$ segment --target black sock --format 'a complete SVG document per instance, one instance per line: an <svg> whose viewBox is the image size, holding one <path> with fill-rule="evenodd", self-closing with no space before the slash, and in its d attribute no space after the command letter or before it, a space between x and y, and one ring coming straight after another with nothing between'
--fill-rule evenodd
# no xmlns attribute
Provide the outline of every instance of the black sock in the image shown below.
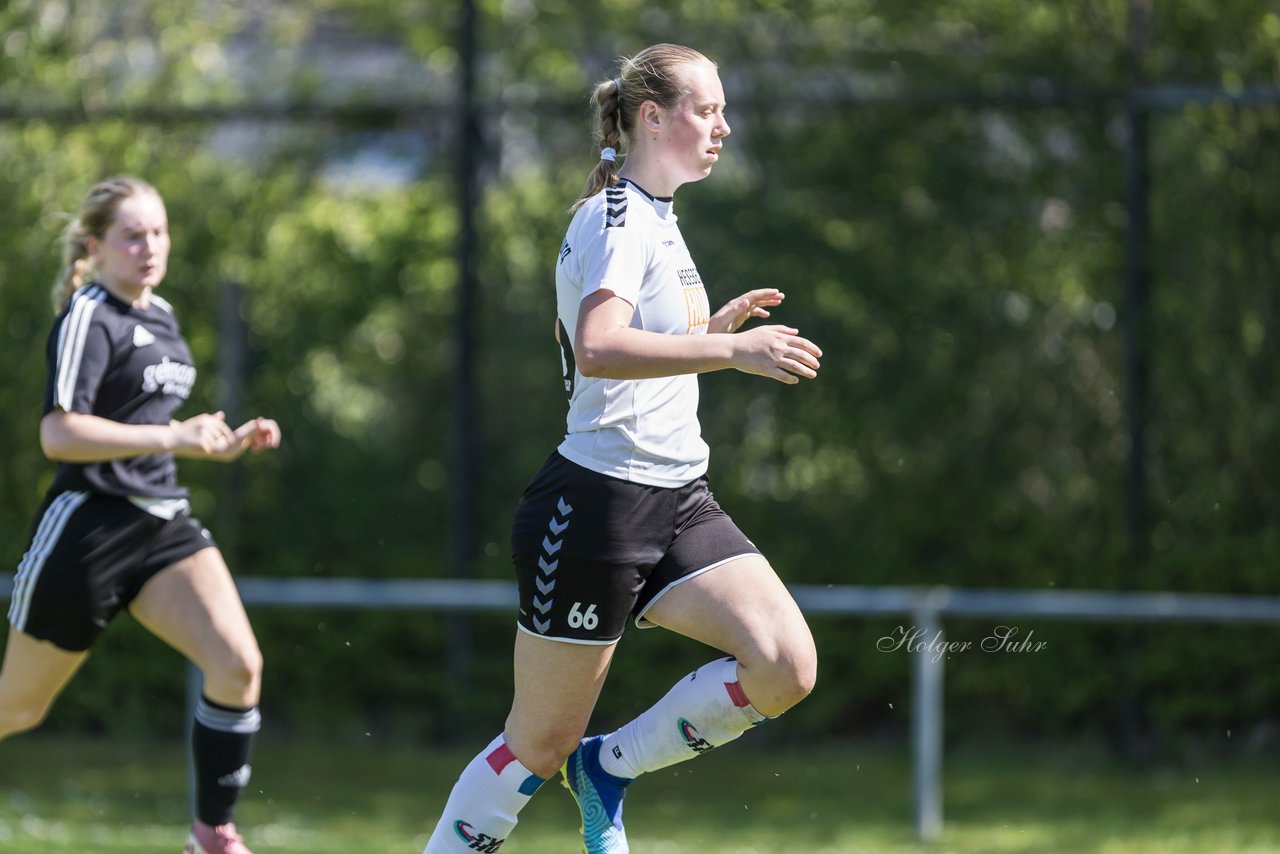
<svg viewBox="0 0 1280 854"><path fill-rule="evenodd" d="M196 817L203 823L213 826L230 823L237 798L250 779L251 768L248 762L253 738L260 727L260 716L256 708L242 709L219 705L202 696L197 706L192 737L196 794Z"/></svg>

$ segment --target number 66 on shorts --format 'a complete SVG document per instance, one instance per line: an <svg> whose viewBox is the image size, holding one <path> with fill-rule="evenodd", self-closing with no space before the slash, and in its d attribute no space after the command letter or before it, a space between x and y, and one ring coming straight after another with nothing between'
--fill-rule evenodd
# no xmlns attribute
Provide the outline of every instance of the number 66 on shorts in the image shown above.
<svg viewBox="0 0 1280 854"><path fill-rule="evenodd" d="M595 613L596 605L591 603L585 610L580 610L583 603L575 602L571 608L567 618L568 626L575 629L581 628L591 632L598 626L599 620Z"/></svg>

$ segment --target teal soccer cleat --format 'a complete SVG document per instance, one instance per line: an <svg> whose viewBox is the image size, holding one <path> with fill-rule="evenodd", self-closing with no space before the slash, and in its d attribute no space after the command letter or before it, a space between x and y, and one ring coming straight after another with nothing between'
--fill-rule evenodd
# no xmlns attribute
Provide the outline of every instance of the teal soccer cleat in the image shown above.
<svg viewBox="0 0 1280 854"><path fill-rule="evenodd" d="M598 756L605 736L596 736L582 741L577 749L569 757L562 770L567 785L578 804L582 817L582 831L585 854L629 854L629 847L622 821L622 802L626 788L633 780L610 775L601 766Z"/></svg>

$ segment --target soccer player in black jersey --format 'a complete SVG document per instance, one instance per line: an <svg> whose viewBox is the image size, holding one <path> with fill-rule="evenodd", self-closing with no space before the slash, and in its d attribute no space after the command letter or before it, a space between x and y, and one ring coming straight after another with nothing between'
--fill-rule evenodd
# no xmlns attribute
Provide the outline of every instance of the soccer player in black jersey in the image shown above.
<svg viewBox="0 0 1280 854"><path fill-rule="evenodd" d="M773 324L742 329L751 318L765 318L785 297L777 288L753 289L712 313L703 282L677 225L673 195L679 186L709 176L730 131L717 66L688 47L660 43L623 62L619 77L596 85L600 154L556 258L557 330L569 403L566 437L525 490L513 522L512 550L521 597L515 645L515 696L504 730L462 771L424 852L497 851L531 795L560 769L581 810L586 854L627 854L629 847L621 816L624 792L635 777L697 756L782 713L806 696L816 680L816 650L804 617L770 564L718 505L705 477L709 452L697 421L698 373L732 368L790 384L817 377L821 350L791 327ZM682 678L655 705L613 733L582 739L627 621L643 628L659 625L727 653ZM626 141L625 166L616 166Z"/></svg>
<svg viewBox="0 0 1280 854"><path fill-rule="evenodd" d="M58 463L56 476L36 517L31 543L19 565L8 615L10 624L0 677L0 739L36 727L85 658L96 637L122 608L201 669L205 682L195 715L193 738L197 810L184 854L250 854L231 820L235 801L250 777L249 748L259 723L261 652L228 569L208 531L191 515L186 491L177 481L175 457L232 461L245 452L278 447L281 431L273 420L258 417L232 430L221 412L174 420L170 417L189 396L197 373L170 304L152 292L165 277L170 244L166 210L157 190L141 179L121 175L93 186L64 235L65 266L54 289L56 319L47 346L48 372L40 439L45 456Z"/></svg>

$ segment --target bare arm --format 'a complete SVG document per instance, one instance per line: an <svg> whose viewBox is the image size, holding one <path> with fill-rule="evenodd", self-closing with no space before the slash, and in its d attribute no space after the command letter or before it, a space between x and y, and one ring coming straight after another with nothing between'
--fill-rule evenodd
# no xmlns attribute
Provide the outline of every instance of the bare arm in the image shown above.
<svg viewBox="0 0 1280 854"><path fill-rule="evenodd" d="M167 425L129 425L92 415L56 409L44 416L40 424L40 442L45 456L54 461L78 463L95 463L159 453L173 453L182 457L231 460L251 448L256 451L279 444L279 428L269 419L255 419L234 431L226 424L222 413L202 414L183 421L174 421Z"/></svg>
<svg viewBox="0 0 1280 854"><path fill-rule="evenodd" d="M580 306L573 350L578 368L585 376L615 379L637 379L672 376L732 368L794 384L802 377L815 378L822 350L798 335L798 329L777 325L758 327L743 333L727 334L751 316L768 316L767 312L756 313L749 293L717 312L715 328L725 330L704 335L669 335L630 328L634 306L611 292L603 289L584 298ZM775 290L764 304L775 305L782 300ZM728 311L738 323L732 324L725 315Z"/></svg>

